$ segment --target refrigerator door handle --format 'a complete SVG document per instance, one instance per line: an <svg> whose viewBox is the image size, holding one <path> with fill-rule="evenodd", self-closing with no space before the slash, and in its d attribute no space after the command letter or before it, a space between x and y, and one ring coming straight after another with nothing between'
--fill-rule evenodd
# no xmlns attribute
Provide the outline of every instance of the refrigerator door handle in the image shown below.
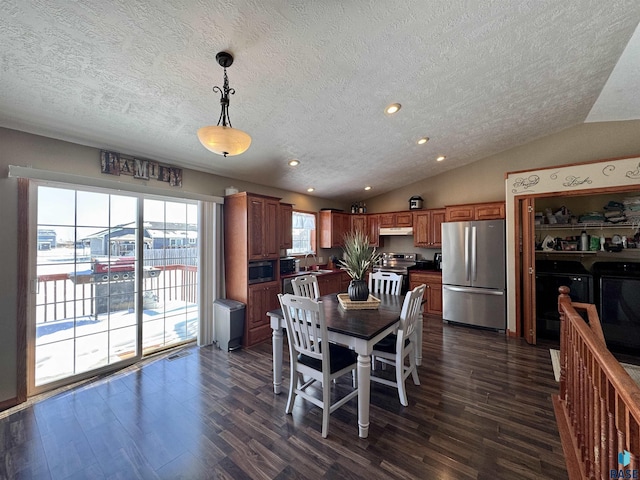
<svg viewBox="0 0 640 480"><path fill-rule="evenodd" d="M443 285L442 289L456 292L473 293L487 295L504 296L504 290L492 290L483 288L465 287L460 287L448 285Z"/></svg>
<svg viewBox="0 0 640 480"><path fill-rule="evenodd" d="M471 250L470 269L471 273L470 275L472 283L477 280L477 230L474 225L471 229L471 237L470 241L471 245L470 246Z"/></svg>
<svg viewBox="0 0 640 480"><path fill-rule="evenodd" d="M469 240L470 234L468 226L465 226L464 235L464 263L466 282L470 281L470 249Z"/></svg>

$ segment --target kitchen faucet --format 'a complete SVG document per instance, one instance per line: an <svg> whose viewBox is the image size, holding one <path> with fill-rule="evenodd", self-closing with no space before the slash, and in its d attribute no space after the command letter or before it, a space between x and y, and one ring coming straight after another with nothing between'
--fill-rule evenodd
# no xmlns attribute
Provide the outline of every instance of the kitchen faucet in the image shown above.
<svg viewBox="0 0 640 480"><path fill-rule="evenodd" d="M311 252L309 253L307 253L304 258L305 260L305 271L309 271L308 258L309 255L311 255L315 261L314 265L315 264L317 264L317 258L315 254L316 253Z"/></svg>

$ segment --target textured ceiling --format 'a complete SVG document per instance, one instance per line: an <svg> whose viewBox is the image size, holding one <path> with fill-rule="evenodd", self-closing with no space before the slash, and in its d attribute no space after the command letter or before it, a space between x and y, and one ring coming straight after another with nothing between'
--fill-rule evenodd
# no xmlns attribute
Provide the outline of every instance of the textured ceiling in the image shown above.
<svg viewBox="0 0 640 480"><path fill-rule="evenodd" d="M599 0L540 0L518 1L404 0L368 1L304 0L215 2L206 0L2 0L0 15L0 125L299 192L312 185L320 197L350 201L364 199L468 163L585 121L597 99L592 121L620 119L606 106L617 101L625 118L640 118L625 97L627 74L638 76L638 47L624 54L635 67L614 69L640 20L640 1L603 2ZM222 69L215 61L215 54L223 49L235 54L235 62L228 70L230 86L236 90L229 109L233 126L252 135L252 147L242 156L223 158L203 149L195 134L199 127L217 123L220 99L211 87L222 84ZM383 108L394 101L403 105L396 116L385 116ZM603 88L611 75L616 98L607 97ZM416 139L426 135L432 139L424 146L415 145ZM302 164L294 169L286 165L290 158L298 158ZM445 162L434 162L439 153L448 156ZM373 185L371 192L362 192L365 185ZM637 88L631 92L638 101Z"/></svg>

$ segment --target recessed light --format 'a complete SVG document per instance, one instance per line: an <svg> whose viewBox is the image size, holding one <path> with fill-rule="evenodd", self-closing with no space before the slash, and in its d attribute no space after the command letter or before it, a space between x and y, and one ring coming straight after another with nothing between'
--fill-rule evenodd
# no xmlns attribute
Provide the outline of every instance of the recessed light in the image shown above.
<svg viewBox="0 0 640 480"><path fill-rule="evenodd" d="M436 161L440 162L444 160L447 157L443 156L438 156L436 159Z"/></svg>
<svg viewBox="0 0 640 480"><path fill-rule="evenodd" d="M422 145L427 143L429 140L429 138L427 137L421 137L417 142L418 145Z"/></svg>
<svg viewBox="0 0 640 480"><path fill-rule="evenodd" d="M308 189L307 187L307 192L311 192L315 191L315 188L311 187L309 187Z"/></svg>
<svg viewBox="0 0 640 480"><path fill-rule="evenodd" d="M289 167L290 166L298 166L300 163L300 161L296 159L293 159L288 162Z"/></svg>
<svg viewBox="0 0 640 480"><path fill-rule="evenodd" d="M368 191L372 189L372 187L370 186L365 186L364 189L366 191Z"/></svg>
<svg viewBox="0 0 640 480"><path fill-rule="evenodd" d="M397 103L395 103L390 105L385 108L385 113L390 115L393 114L397 113L401 108L401 104Z"/></svg>

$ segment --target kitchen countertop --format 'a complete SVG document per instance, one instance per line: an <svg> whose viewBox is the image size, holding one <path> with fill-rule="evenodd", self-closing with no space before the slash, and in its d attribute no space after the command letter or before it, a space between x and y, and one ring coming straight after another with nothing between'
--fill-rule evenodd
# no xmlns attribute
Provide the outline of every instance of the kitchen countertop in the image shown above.
<svg viewBox="0 0 640 480"><path fill-rule="evenodd" d="M314 275L320 276L325 275L331 275L343 272L345 270L339 269L332 269L328 271L330 269L322 268L318 269L323 271ZM313 270L309 271L303 271L280 275L281 279L291 278L299 276L304 275L310 274Z"/></svg>

